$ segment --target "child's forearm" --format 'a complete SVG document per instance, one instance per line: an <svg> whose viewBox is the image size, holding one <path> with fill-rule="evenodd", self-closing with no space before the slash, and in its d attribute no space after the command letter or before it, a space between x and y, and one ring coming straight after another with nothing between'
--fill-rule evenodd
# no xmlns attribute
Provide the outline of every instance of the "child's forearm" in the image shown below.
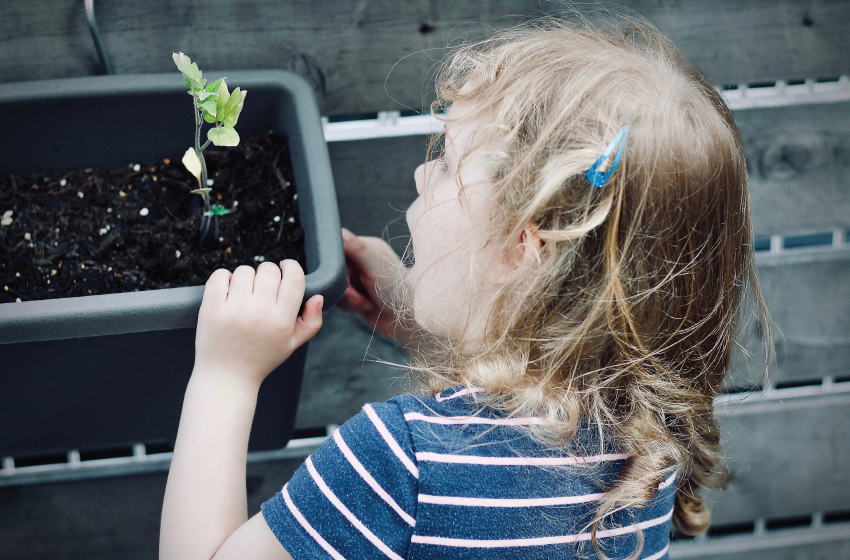
<svg viewBox="0 0 850 560"><path fill-rule="evenodd" d="M248 441L259 388L252 383L236 382L233 378L215 371L200 370L196 368L193 372L185 394L182 413L164 499L160 539L160 560L210 560L229 536L247 520L247 504L245 474Z"/></svg>

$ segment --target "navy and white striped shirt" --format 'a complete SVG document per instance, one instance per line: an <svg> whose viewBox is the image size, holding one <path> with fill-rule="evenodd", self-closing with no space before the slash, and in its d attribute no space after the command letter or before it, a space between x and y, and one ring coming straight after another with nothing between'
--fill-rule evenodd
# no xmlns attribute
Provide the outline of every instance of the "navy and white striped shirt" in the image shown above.
<svg viewBox="0 0 850 560"><path fill-rule="evenodd" d="M341 426L328 441L305 462L281 491L262 505L262 513L270 528L293 558L363 559L367 558L418 559L597 558L590 540L589 524L605 490L614 485L626 459L609 441L599 442L597 432L586 425L577 434L575 441L587 453L579 456L548 447L530 437L527 425L541 422L540 418L508 418L475 402L475 389L456 387L427 400L405 394L380 404L365 405L363 411ZM657 494L643 507L617 513L596 531L601 552L612 558L626 558L634 552L640 530L645 540L641 560L666 559L675 490L675 472L659 486Z"/></svg>

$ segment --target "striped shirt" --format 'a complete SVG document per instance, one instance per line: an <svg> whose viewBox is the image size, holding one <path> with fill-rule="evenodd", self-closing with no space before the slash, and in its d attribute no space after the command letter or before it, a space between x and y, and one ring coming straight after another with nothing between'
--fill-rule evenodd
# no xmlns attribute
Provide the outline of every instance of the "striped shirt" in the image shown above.
<svg viewBox="0 0 850 560"><path fill-rule="evenodd" d="M363 411L341 426L325 444L307 459L281 491L262 505L262 513L270 528L293 558L364 559L368 558L413 559L596 558L589 526L606 489L614 485L626 459L608 439L599 440L598 431L582 425L571 448L584 450L580 455L544 445L530 436L528 426L543 422L538 417L509 417L476 403L474 388L455 387L426 400L405 394L380 404L366 404ZM621 511L605 520L596 531L597 542L605 556L624 559L634 552L640 533L644 538L641 560L666 559L676 480L673 472L644 507Z"/></svg>

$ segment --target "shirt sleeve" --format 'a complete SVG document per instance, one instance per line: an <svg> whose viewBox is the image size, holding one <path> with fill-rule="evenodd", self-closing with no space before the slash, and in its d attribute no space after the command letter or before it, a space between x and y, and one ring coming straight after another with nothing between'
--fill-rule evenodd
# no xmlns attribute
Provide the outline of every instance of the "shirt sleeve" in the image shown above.
<svg viewBox="0 0 850 560"><path fill-rule="evenodd" d="M402 412L396 404L390 402L379 404L366 404L362 411L334 432L332 437L309 457L280 492L262 505L262 513L269 527L294 560L320 558L373 558L388 557L395 560L406 558L415 524L419 473L409 432Z"/></svg>

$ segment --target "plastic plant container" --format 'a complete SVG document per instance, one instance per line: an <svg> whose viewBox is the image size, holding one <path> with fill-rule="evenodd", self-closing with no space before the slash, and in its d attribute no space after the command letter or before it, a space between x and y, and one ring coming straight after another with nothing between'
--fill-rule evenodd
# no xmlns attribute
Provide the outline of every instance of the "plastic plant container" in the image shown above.
<svg viewBox="0 0 850 560"><path fill-rule="evenodd" d="M0 304L0 457L18 457L120 446L174 442L184 393L193 366L195 329L204 286L15 303ZM165 157L178 159L190 144L194 123L182 76L176 72L167 74L107 76L7 84L0 84L0 117L5 129L0 138L0 173L58 172L114 164L151 161ZM285 71L216 72L250 93L237 128L244 139L272 129L288 137L306 253L306 298L323 293L326 308L337 303L347 285L337 205L328 153L313 92L303 79ZM291 437L307 349L306 344L268 377L261 389L249 445L252 451L282 448Z"/></svg>

